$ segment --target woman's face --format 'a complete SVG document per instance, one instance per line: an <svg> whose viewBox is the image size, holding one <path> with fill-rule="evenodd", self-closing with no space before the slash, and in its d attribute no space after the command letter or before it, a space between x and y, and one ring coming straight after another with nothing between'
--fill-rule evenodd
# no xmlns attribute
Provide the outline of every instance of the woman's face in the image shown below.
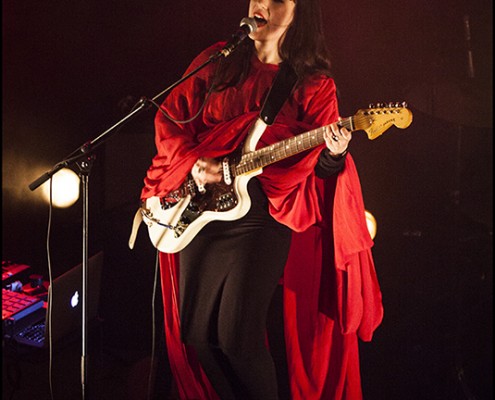
<svg viewBox="0 0 495 400"><path fill-rule="evenodd" d="M250 34L251 39L261 41L267 41L271 40L278 41L286 31L293 20L296 6L295 0L250 0L249 9L249 17L254 17L257 23L257 27L256 31Z"/></svg>

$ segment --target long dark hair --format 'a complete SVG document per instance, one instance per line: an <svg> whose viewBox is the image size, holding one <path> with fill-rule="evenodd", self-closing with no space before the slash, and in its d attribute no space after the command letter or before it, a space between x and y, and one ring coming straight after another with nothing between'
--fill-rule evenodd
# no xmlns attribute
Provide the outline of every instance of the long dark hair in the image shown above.
<svg viewBox="0 0 495 400"><path fill-rule="evenodd" d="M295 72L300 83L308 75L319 74L331 76L331 68L330 55L326 45L324 34L322 15L319 0L297 0L296 2L294 18L279 46L279 51L283 62L288 62ZM244 80L248 74L254 49L254 41L246 40L227 58L221 59L217 70L215 90L220 91L238 84Z"/></svg>

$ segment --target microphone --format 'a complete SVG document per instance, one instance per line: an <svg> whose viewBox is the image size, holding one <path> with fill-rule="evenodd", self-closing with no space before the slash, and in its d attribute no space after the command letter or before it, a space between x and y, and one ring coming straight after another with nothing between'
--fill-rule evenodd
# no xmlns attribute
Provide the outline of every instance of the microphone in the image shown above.
<svg viewBox="0 0 495 400"><path fill-rule="evenodd" d="M240 22L240 28L233 34L231 39L217 55L218 56L222 55L227 58L247 36L251 33L257 31L257 26L256 22L254 18L244 17Z"/></svg>

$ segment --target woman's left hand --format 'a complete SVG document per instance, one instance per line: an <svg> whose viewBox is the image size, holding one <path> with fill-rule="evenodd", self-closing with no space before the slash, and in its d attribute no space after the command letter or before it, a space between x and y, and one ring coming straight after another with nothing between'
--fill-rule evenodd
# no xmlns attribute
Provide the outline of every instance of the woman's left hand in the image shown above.
<svg viewBox="0 0 495 400"><path fill-rule="evenodd" d="M326 145L332 157L338 157L343 154L347 150L349 143L352 138L352 132L344 127L339 127L336 122L325 127L324 132L324 137Z"/></svg>

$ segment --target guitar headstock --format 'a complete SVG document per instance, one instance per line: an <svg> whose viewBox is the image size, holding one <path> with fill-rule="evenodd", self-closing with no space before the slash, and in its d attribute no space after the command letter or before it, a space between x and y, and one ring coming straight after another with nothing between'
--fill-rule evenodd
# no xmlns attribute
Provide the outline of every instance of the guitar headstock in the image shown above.
<svg viewBox="0 0 495 400"><path fill-rule="evenodd" d="M376 105L370 104L368 109L360 109L352 118L355 130L364 130L367 134L369 139L371 140L375 139L392 126L395 126L401 129L407 128L412 123L412 113L407 107L406 102L398 103L378 104Z"/></svg>

